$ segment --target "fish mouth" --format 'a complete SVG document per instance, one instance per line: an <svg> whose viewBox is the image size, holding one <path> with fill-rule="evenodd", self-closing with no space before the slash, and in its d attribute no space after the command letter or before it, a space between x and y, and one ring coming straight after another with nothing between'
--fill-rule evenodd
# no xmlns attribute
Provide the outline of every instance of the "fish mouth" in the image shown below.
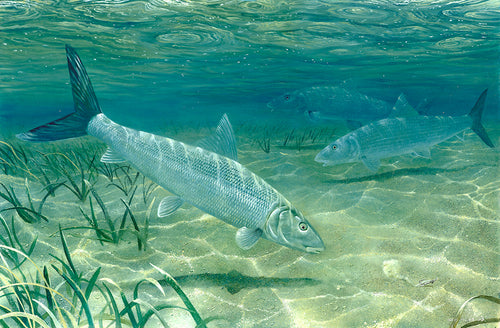
<svg viewBox="0 0 500 328"><path fill-rule="evenodd" d="M314 253L316 254L321 252L325 250L325 247L323 246L321 247L307 247L306 246L305 251L309 253Z"/></svg>
<svg viewBox="0 0 500 328"><path fill-rule="evenodd" d="M327 159L323 158L322 154L320 153L319 153L315 156L314 160L319 163L323 163L324 166L327 166L329 161Z"/></svg>

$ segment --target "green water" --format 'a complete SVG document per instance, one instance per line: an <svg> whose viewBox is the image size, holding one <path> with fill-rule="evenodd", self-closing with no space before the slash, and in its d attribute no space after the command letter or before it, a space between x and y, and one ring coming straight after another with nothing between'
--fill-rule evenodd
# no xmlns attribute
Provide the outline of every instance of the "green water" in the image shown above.
<svg viewBox="0 0 500 328"><path fill-rule="evenodd" d="M158 202L170 194L139 174L125 194L99 170L89 179L112 219L119 223L126 209L121 199L129 203L141 230L150 222L140 251L130 218L118 244L98 243L95 232L87 229L64 230L75 266L87 277L100 266L102 282L114 281L130 299L135 285L143 278L163 279L152 264L179 278L179 283L203 318L219 317L207 327L380 327L447 327L465 300L480 294L499 297L499 150L488 148L468 129L462 141L455 137L431 148L432 159L401 156L384 159L378 172L370 172L360 163L323 167L312 159L326 144L349 132L344 122L308 122L300 112L271 112L266 103L285 92L311 86L339 84L393 104L402 92L415 107L427 98L427 115L462 115L468 112L480 93L488 87L483 123L495 145L500 145L499 106L499 49L500 7L498 1L164 1L0 1L0 140L25 150L27 157L16 167L6 167L0 153L0 183L13 188L22 204L28 204L26 182L36 205L44 196L44 158L58 158L78 178L76 158L98 160L106 147L91 137L60 142L32 144L16 141L13 135L70 113L73 107L64 49L65 43L75 47L88 71L103 112L118 123L191 143L210 134L222 114L227 112L237 135L239 161L282 193L300 209L323 238L327 250L319 254L304 254L261 239L250 251L240 250L235 241L235 228L187 204L167 218L156 218ZM13 210L0 213L6 221L13 217L23 245L38 236L32 259L39 266L59 263L50 254L63 257L58 228L90 227L82 212L90 216L90 198L101 226L105 226L104 216L93 193L81 202L68 188L60 187L45 202L42 212L49 222L24 223ZM460 324L498 315L498 305L479 299L468 305ZM170 287L164 296L156 287L141 288L140 298L152 304L184 305ZM182 309L161 310L170 327L195 327L192 316ZM136 178L136 170L113 166L121 182ZM106 303L102 295L94 292L90 303L96 316ZM64 175L53 176L48 177L56 183L69 180ZM0 198L0 211L11 206ZM159 321L151 321L148 327L156 327ZM435 280L424 287L419 282ZM26 262L26 272L34 268ZM492 322L481 327L496 327Z"/></svg>

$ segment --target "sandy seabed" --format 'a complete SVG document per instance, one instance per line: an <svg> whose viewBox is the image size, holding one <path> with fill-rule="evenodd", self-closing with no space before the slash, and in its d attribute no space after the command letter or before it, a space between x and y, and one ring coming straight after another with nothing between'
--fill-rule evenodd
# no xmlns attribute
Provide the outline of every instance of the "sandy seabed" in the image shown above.
<svg viewBox="0 0 500 328"><path fill-rule="evenodd" d="M100 244L91 230L67 231L66 236L75 264L83 273L102 266L101 276L111 279L130 294L136 283L145 277L162 278L151 263L176 277L192 275L192 279L180 278L179 283L203 317L217 316L223 319L210 322L208 327L447 327L464 301L479 294L499 296L499 195L500 187L498 150L488 148L469 130L464 141L451 139L432 148L432 160L403 156L382 160L382 168L373 174L360 163L325 167L313 161L314 155L328 143L320 138L311 143L283 145L282 137L263 132L258 128L239 127L235 129L238 138L239 161L284 194L307 218L323 238L327 249L319 254L306 254L262 240L252 249L243 252L235 243L235 228L186 204L170 217L157 218L155 214L159 201L170 193L160 188L154 190L150 199L153 203L148 238L147 249L139 251L134 234L125 234L118 245ZM49 197L42 212L50 222L30 224L17 220L24 236L38 235L38 245L32 257L39 264L54 261L48 254L62 255L58 226L71 227L88 225L80 210L89 211L88 201L80 203L68 189L58 188L55 197ZM105 202L111 216L120 218L125 208L119 198L127 199L120 190L109 185L105 177L99 176L94 187ZM478 301L469 305L461 322L497 316L498 305ZM170 327L195 327L194 322L188 312L174 309L162 311ZM146 289L141 296L148 300L183 305L172 290L164 296L153 288ZM236 290L228 290L229 282L219 278L211 281L208 274L230 273L234 270L255 280L238 278ZM130 208L144 221L149 205L141 201L140 186ZM14 187L22 195L24 178L0 175L0 182ZM496 145L500 144L500 125L485 125ZM264 137L270 137L270 153L264 152L258 144ZM171 136L180 140L196 138L187 130ZM34 195L41 194L41 185L33 182L30 189ZM420 287L420 281L436 281ZM2 199L0 209L8 206ZM5 219L12 216L4 212Z"/></svg>

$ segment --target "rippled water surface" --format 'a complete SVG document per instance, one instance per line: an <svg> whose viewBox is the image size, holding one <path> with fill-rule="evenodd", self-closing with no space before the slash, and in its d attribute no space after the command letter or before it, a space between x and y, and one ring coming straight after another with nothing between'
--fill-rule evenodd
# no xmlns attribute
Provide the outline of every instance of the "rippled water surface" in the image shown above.
<svg viewBox="0 0 500 328"><path fill-rule="evenodd" d="M8 114L16 115L23 111L40 113L39 106L44 105L48 114L71 107L71 97L68 91L64 44L69 43L77 49L87 65L103 107L111 115L130 110L125 119L132 122L137 115L134 110L139 104L156 117L163 114L162 121L213 110L219 112L245 110L244 117L266 114L263 104L284 91L312 85L335 84L347 81L353 86L388 100L393 99L403 90L415 102L424 97L432 97L437 110L466 112L468 108L458 108L454 104L475 98L484 88L491 88L488 114L498 117L498 53L500 15L497 1L253 1L157 1L1 1L0 6L2 42L0 46L2 101Z"/></svg>
<svg viewBox="0 0 500 328"><path fill-rule="evenodd" d="M67 235L77 265L84 271L101 266L103 276L113 280L130 296L135 282L146 277L159 278L151 263L175 276L200 275L198 281L180 277L183 288L203 317L221 317L207 327L446 327L464 301L479 294L499 296L499 150L486 147L469 129L462 140L450 139L432 148L432 159L399 156L383 160L381 169L374 174L358 163L324 167L314 161L314 155L333 140L350 131L342 121L311 123L298 111L272 111L266 104L285 93L305 87L339 85L393 104L402 92L411 104L428 115L467 115L482 90L489 89L482 122L494 143L499 146L500 1L415 1L292 1L270 0L242 1L15 1L1 0L0 11L0 140L23 147L34 157L54 152L95 151L98 159L105 147L92 138L64 143L34 145L13 140L13 134L68 114L73 107L65 54L65 43L76 48L89 74L104 113L120 124L190 142L207 135L223 113L228 113L237 135L240 162L270 183L301 209L323 237L327 249L320 254L304 254L262 240L248 252L238 248L234 240L236 229L190 206L167 218L151 217L148 251L138 251L133 235L118 245L100 245L90 232ZM67 228L85 223L80 209L89 212L89 201L78 203L70 191L62 188L47 200L44 211L50 223L29 224L16 220L25 237L39 235L39 249L33 255L35 261L50 261L46 254L60 252L59 239L54 236L59 224ZM259 288L248 285L233 294L221 282L211 283L204 274L228 273L234 270L251 277L306 280L268 282ZM2 167L0 182L23 194L28 182L37 201L43 197L43 176L25 178L26 171L15 172ZM124 195L101 175L95 178L95 188L115 215L122 215ZM464 322L495 316L499 307L479 301L464 313ZM188 312L170 310L164 312L170 327L195 327ZM149 210L138 191L131 204L138 217L145 218ZM153 212L167 192L159 187L151 194ZM166 299L152 289L144 296L154 303ZM182 305L174 294L168 294L167 302ZM438 279L424 287L418 287L419 281ZM9 205L0 198L0 211ZM11 212L0 212L8 220Z"/></svg>

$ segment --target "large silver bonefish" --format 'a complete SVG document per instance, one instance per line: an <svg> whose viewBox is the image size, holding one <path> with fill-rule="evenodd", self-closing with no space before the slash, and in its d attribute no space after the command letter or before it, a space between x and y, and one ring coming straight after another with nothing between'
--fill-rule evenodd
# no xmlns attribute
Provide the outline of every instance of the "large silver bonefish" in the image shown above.
<svg viewBox="0 0 500 328"><path fill-rule="evenodd" d="M411 153L424 157L430 158L430 147L452 137L465 130L471 128L482 140L487 146L495 147L481 124L481 118L487 92L487 88L480 96L469 114L455 117L447 116L420 116L407 102L404 96L400 96L390 117L366 125L341 137L320 151L315 157L315 161L330 165L362 161L372 172L378 170L380 163L380 159L398 155Z"/></svg>
<svg viewBox="0 0 500 328"><path fill-rule="evenodd" d="M189 145L172 139L124 127L112 121L101 112L89 78L79 57L72 47L66 45L66 51L75 108L75 112L55 121L18 135L20 139L31 141L49 141L81 136L88 134L98 138L110 146L100 160L109 163L128 161L143 174L177 196L168 196L161 201L158 210L158 216L163 217L172 213L186 202L238 228L236 239L238 245L245 250L251 248L261 237L296 250L314 253L324 250L324 244L318 234L298 210L283 196L262 179L237 162L236 146L232 128L225 114L220 122L215 135L206 139L199 144L203 147Z"/></svg>

